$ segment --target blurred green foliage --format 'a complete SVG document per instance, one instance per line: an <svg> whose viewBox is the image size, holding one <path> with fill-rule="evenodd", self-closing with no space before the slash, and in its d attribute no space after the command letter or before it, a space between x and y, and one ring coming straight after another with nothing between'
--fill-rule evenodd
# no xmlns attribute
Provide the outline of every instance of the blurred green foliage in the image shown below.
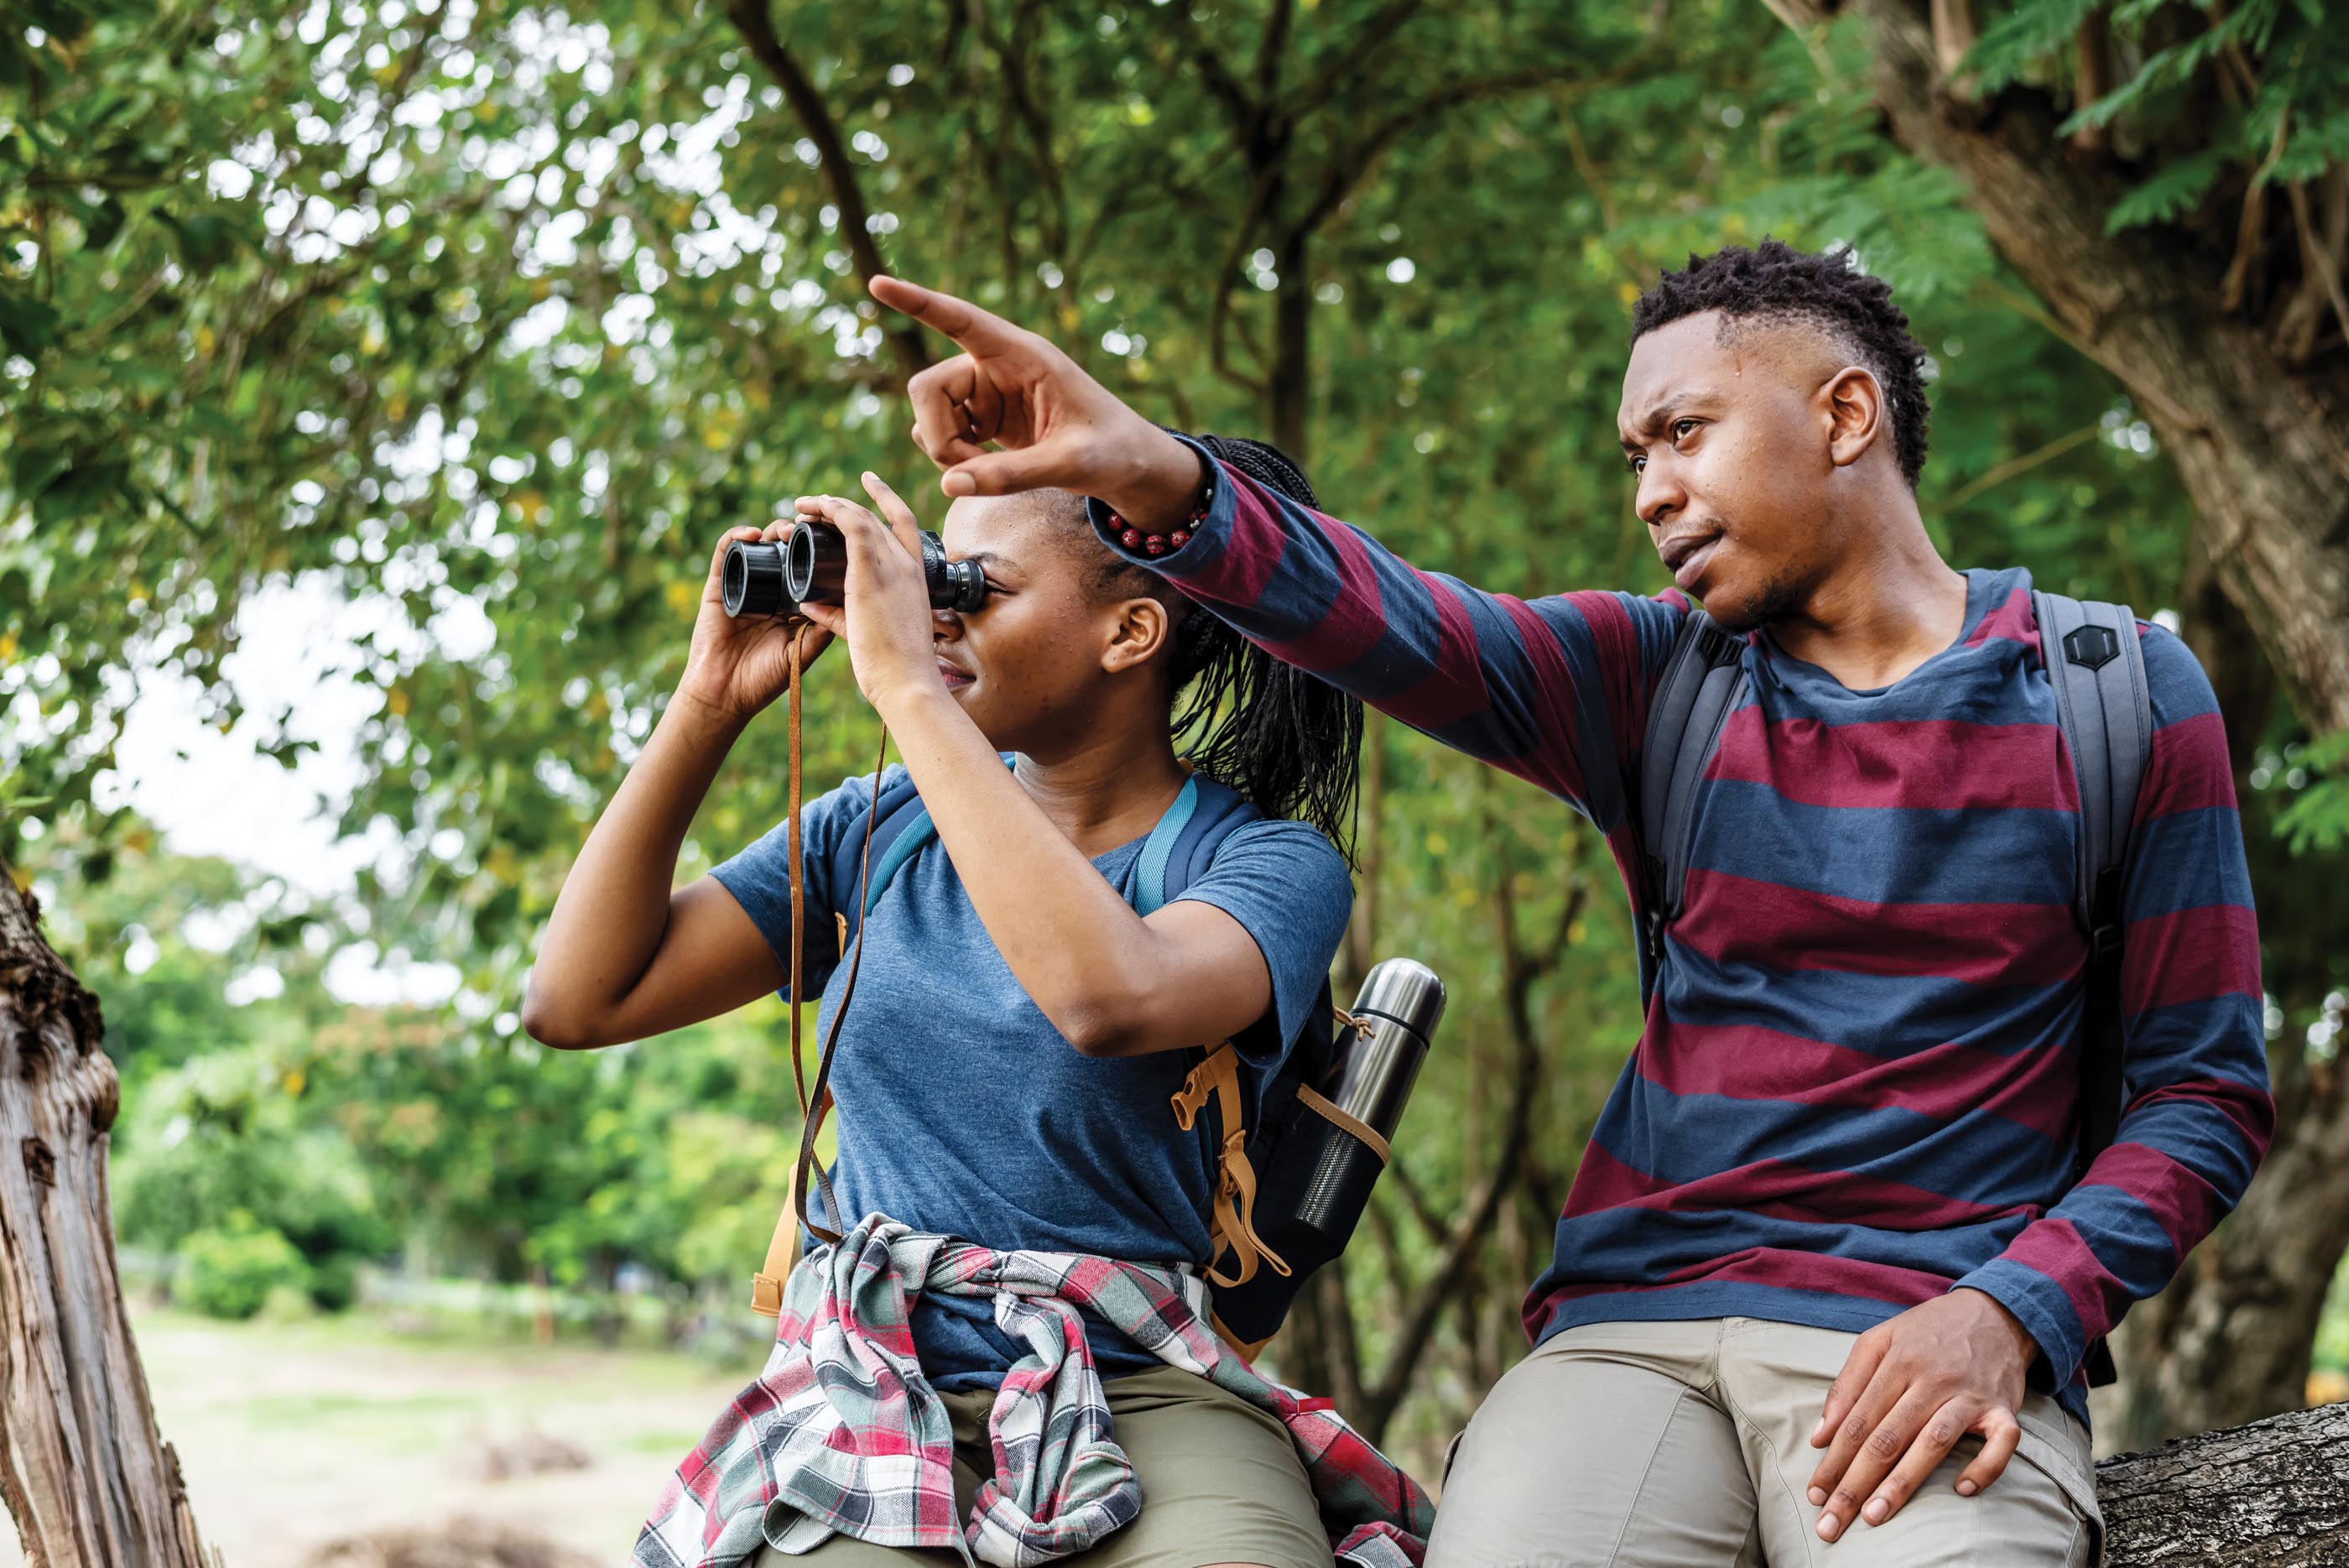
<svg viewBox="0 0 2349 1568"><path fill-rule="evenodd" d="M174 1283L174 1298L181 1304L212 1316L233 1320L251 1318L262 1311L274 1292L304 1289L310 1273L302 1255L280 1231L257 1223L251 1216L237 1210L222 1227L188 1233L181 1244L181 1272Z"/></svg>

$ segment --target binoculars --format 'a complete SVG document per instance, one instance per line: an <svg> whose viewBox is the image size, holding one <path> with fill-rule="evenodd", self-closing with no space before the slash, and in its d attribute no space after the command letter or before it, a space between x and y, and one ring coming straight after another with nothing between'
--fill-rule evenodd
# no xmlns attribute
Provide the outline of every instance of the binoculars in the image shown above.
<svg viewBox="0 0 2349 1568"><path fill-rule="evenodd" d="M736 541L729 545L721 566L721 596L725 612L732 618L800 618L801 604L838 605L842 600L846 567L845 542L838 526L823 519L802 515L781 543ZM970 613L984 607L988 590L983 569L978 561L947 561L938 535L925 531L920 535L922 564L931 607Z"/></svg>

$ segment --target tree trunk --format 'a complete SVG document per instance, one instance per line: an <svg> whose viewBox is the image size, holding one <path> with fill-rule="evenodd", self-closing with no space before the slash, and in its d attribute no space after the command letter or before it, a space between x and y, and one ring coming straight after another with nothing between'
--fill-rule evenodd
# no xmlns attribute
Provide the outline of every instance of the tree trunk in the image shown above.
<svg viewBox="0 0 2349 1568"><path fill-rule="evenodd" d="M1299 466L1309 472L1310 361L1309 332L1313 303L1309 261L1311 230L1300 228L1283 235L1276 258L1279 277L1274 302L1274 349L1266 381L1266 400L1272 441L1288 454Z"/></svg>
<svg viewBox="0 0 2349 1568"><path fill-rule="evenodd" d="M2305 1045L2284 1038L2270 1051L2278 1127L2266 1165L2234 1215L2197 1252L2166 1292L2133 1309L2114 1339L2123 1384L2095 1399L2097 1433L2118 1449L2143 1448L2188 1433L2301 1405L2318 1319L2349 1232L2349 1117L2333 1065L2310 1062ZM2225 722L2240 796L2274 698L2274 680L2239 612L2197 565L2181 597L2182 633L2210 677ZM2276 968L2272 950L2267 985L2291 1017L2305 1016L2330 981L2325 965ZM2288 931L2310 919L2308 910L2264 898L2261 918L2273 929ZM2313 951L2327 950L2322 933L2312 940Z"/></svg>
<svg viewBox="0 0 2349 1568"><path fill-rule="evenodd" d="M2097 1468L2098 1494L2107 1530L2106 1568L2318 1568L2349 1559L2349 1406L2333 1406L2173 1442L2155 1450L2107 1459Z"/></svg>
<svg viewBox="0 0 2349 1568"><path fill-rule="evenodd" d="M2112 161L2054 134L2061 114L2044 92L2014 87L1983 100L1945 84L1925 0L1847 0L1868 26L1875 91L1893 137L1911 154L1957 173L1996 249L2045 304L2055 327L2125 386L2159 437L2197 513L2194 578L2217 584L2312 730L2349 729L2349 429L2342 358L2302 368L2226 305L2226 257L2178 231L2108 235L2104 220L2127 181ZM2294 1105L2283 1082L2277 1147L2241 1206L2165 1297L2139 1307L2120 1335L2119 1426L2132 1442L2243 1420L2300 1406L2319 1305L2349 1238L2349 1117L2324 1095ZM1846 7L1845 0L1766 0L1789 25L1806 27Z"/></svg>
<svg viewBox="0 0 2349 1568"><path fill-rule="evenodd" d="M173 1450L160 1440L125 1309L112 1240L106 1157L119 1096L115 1069L98 1047L102 1028L98 1004L39 935L37 906L0 866L0 1491L34 1568L216 1568L217 1561L202 1546Z"/></svg>
<svg viewBox="0 0 2349 1568"><path fill-rule="evenodd" d="M2163 1293L2135 1307L2116 1336L2115 1350L2123 1380L2099 1415L2100 1425L2124 1448L2303 1406L2310 1358L2327 1292L2349 1239L2349 1179L2344 1179L2343 1148L2349 1144L2349 1117L2333 1096L2285 1122L2259 1177L2236 1211L2189 1260L2189 1265Z"/></svg>

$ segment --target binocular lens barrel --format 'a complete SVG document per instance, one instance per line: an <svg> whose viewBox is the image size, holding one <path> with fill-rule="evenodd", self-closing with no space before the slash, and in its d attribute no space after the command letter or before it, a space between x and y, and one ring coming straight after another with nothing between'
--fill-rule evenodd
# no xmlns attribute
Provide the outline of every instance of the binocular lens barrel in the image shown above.
<svg viewBox="0 0 2349 1568"><path fill-rule="evenodd" d="M797 603L787 592L782 548L775 544L738 541L728 545L721 566L721 597L724 609L730 618L788 618L797 613Z"/></svg>
<svg viewBox="0 0 2349 1568"><path fill-rule="evenodd" d="M838 605L843 597L846 567L845 542L838 526L822 519L801 516L782 543L736 542L729 545L721 566L721 591L725 610L731 617L795 618L803 603ZM977 561L947 561L938 535L925 531L920 539L928 603L933 607L968 614L984 607L988 591L983 568Z"/></svg>
<svg viewBox="0 0 2349 1568"><path fill-rule="evenodd" d="M845 542L837 526L818 519L798 517L784 545L785 587L796 602L837 605L843 597L846 566Z"/></svg>

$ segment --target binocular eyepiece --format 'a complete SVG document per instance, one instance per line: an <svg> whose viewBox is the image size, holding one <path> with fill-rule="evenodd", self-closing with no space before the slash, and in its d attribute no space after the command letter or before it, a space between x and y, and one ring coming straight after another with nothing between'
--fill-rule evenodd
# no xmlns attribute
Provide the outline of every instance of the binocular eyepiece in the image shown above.
<svg viewBox="0 0 2349 1568"><path fill-rule="evenodd" d="M800 515L781 543L737 541L729 545L721 565L721 595L725 613L733 618L801 618L800 606L808 603L836 605L842 601L846 568L846 547L839 526L823 519ZM977 561L947 561L938 535L925 531L920 535L922 564L931 607L971 613L984 607L988 590L982 567Z"/></svg>

